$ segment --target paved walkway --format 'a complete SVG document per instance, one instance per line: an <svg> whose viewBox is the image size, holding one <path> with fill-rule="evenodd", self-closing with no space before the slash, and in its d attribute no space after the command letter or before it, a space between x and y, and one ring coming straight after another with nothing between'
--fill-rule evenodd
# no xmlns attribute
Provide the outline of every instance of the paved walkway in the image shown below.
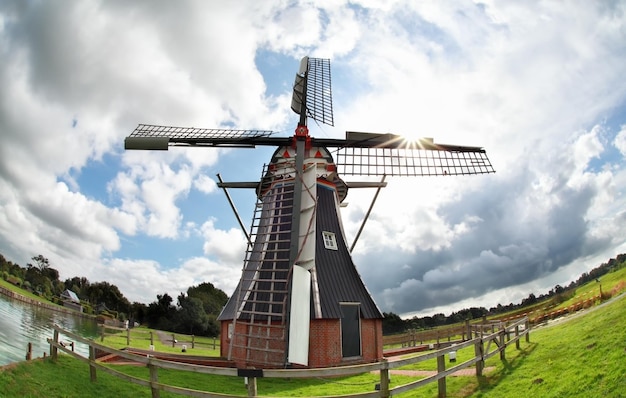
<svg viewBox="0 0 626 398"><path fill-rule="evenodd" d="M158 337L160 341L163 345L172 346L172 333L170 332L166 332L158 330L156 332ZM182 345L186 345L191 348L191 341L183 341L177 340L174 342L174 346L183 348L182 347Z"/></svg>

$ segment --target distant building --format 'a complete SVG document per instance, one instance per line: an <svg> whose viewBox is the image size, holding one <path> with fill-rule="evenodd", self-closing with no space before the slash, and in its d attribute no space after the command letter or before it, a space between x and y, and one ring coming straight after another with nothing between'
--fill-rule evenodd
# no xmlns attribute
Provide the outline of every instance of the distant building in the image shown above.
<svg viewBox="0 0 626 398"><path fill-rule="evenodd" d="M80 304L80 300L76 293L68 289L67 289L61 293L60 297L63 302L63 306L69 308L82 312L84 307Z"/></svg>
<svg viewBox="0 0 626 398"><path fill-rule="evenodd" d="M68 289L65 290L65 291L61 293L61 299L71 301L75 303L80 303L80 300L76 294L76 293Z"/></svg>

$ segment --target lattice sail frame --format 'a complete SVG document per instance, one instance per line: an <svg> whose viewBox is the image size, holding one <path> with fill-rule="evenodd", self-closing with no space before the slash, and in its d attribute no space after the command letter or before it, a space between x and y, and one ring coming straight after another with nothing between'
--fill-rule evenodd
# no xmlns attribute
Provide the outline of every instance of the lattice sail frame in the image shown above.
<svg viewBox="0 0 626 398"><path fill-rule="evenodd" d="M334 154L339 175L348 176L436 176L482 174L495 172L484 149L477 147L436 144L430 138L410 142L397 135L389 134L346 132L346 139L321 139L310 137L312 146L336 147ZM126 149L165 149L169 146L216 147L253 147L257 145L283 146L292 144L292 137L276 137L272 131L266 130L209 129L187 127L175 127L140 124L126 140Z"/></svg>
<svg viewBox="0 0 626 398"><path fill-rule="evenodd" d="M307 111L307 116L319 122L333 126L334 124L331 81L330 64L330 59L309 58L309 69L307 75L307 95L306 99Z"/></svg>
<svg viewBox="0 0 626 398"><path fill-rule="evenodd" d="M339 149L336 153L336 163L338 167L338 174L344 176L426 176L463 175L493 173L494 170L485 152L480 150L472 151L460 151L421 149L371 148L348 147Z"/></svg>

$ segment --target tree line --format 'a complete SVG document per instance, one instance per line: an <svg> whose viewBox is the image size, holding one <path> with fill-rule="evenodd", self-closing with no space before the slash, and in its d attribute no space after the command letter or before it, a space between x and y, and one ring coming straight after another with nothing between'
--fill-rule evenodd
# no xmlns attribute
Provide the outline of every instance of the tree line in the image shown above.
<svg viewBox="0 0 626 398"><path fill-rule="evenodd" d="M531 293L518 304L498 305L488 309L484 307L473 307L454 312L447 316L441 312L431 316L415 317L408 319L402 319L399 315L392 312L384 312L383 327L383 334L390 334L401 333L410 330L432 329L436 327L460 323L466 320L479 319L486 315L491 316L506 313L535 304L539 302L551 299L557 303L564 302L572 296L577 287L595 280L608 273L626 267L626 254L620 254L607 262L580 275L578 279L565 286L557 285L546 293L538 296Z"/></svg>
<svg viewBox="0 0 626 398"><path fill-rule="evenodd" d="M84 312L117 319L121 321L128 320L131 325L137 322L152 328L180 333L214 337L219 335L220 329L217 317L228 299L227 294L210 283L206 282L188 288L186 293L179 294L176 301L166 293L157 295L156 300L148 305L137 302L130 302L122 293L116 285L105 282L90 282L87 278L75 276L64 281L59 280L59 272L51 266L50 261L40 254L31 258L34 263L29 263L24 267L9 261L0 253L0 276L5 280L57 304L62 304L61 294L66 290L71 290L79 297Z"/></svg>
<svg viewBox="0 0 626 398"><path fill-rule="evenodd" d="M219 335L220 329L217 317L228 299L227 294L210 283L206 282L188 288L186 293L179 294L176 300L167 293L157 294L156 300L147 305L139 302L130 302L120 291L118 287L105 281L92 283L84 277L75 277L60 281L58 271L52 267L48 259L40 254L31 258L33 262L24 267L7 260L0 253L0 273L5 280L30 291L58 304L62 304L61 293L67 290L73 291L80 299L85 312L92 314L102 314L124 321L137 322L152 328L186 334L192 334L211 337ZM573 294L576 287L597 279L607 273L626 266L626 254L620 254L588 272L581 274L579 278L566 286L557 285L547 293L537 296L531 293L518 304L498 305L488 309L484 307L473 307L460 310L447 315L440 313L429 316L404 319L392 312L383 312L383 334L400 333L409 330L419 330L454 324L468 320L510 312L549 299L559 302L566 301Z"/></svg>

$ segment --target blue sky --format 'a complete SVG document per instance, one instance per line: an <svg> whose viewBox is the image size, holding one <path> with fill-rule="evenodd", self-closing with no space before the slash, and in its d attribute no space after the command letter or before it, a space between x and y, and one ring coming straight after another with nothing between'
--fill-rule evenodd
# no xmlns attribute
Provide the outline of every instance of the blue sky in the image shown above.
<svg viewBox="0 0 626 398"><path fill-rule="evenodd" d="M34 255L43 254L64 278L79 275L116 284L130 300L148 303L164 292L174 295L207 280L231 295L240 275L246 241L222 191L215 186L217 172L227 181L256 181L273 148L227 150L178 148L162 153L123 151L123 140L140 123L212 128L267 129L284 136L292 135L298 118L290 109L291 86L302 55L331 59L335 127L309 124L313 136L342 137L345 131L389 132L414 137L432 137L439 143L484 146L497 172L493 175L441 178L389 178L353 254L358 270L381 309L408 316L519 301L530 293L542 293L626 251L624 156L626 152L626 5L620 2L478 2L350 1L249 1L63 2L7 1L0 3L0 132L0 254L24 266ZM374 195L373 190L351 190L341 214L350 244ZM249 225L254 204L254 192L230 190L243 221Z"/></svg>

